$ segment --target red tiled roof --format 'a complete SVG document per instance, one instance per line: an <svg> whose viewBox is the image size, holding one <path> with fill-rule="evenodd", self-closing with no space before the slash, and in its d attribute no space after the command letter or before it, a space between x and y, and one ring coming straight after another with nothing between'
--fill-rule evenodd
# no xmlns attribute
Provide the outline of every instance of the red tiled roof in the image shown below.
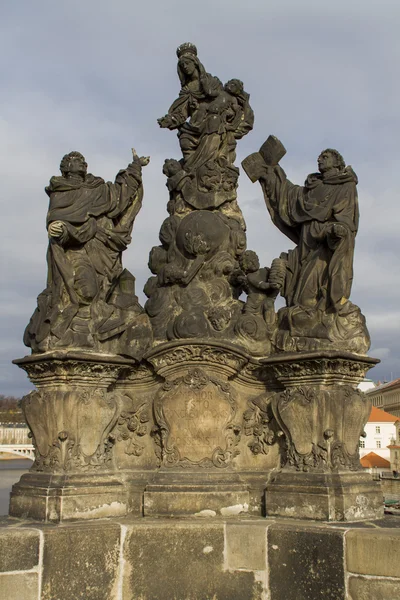
<svg viewBox="0 0 400 600"><path fill-rule="evenodd" d="M365 468L377 467L382 468L390 468L390 462L373 452L371 452L364 456L360 459L361 465Z"/></svg>
<svg viewBox="0 0 400 600"><path fill-rule="evenodd" d="M371 412L369 417L368 422L391 422L393 423L399 420L399 417L393 415L385 411L374 406L372 406Z"/></svg>

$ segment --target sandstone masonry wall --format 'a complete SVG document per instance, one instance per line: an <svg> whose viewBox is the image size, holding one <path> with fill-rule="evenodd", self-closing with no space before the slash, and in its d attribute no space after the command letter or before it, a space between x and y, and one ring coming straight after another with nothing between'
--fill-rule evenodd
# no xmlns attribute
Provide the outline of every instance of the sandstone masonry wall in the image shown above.
<svg viewBox="0 0 400 600"><path fill-rule="evenodd" d="M400 541L400 519L390 517L371 523L336 525L278 519L149 519L102 520L54 525L38 525L26 522L6 521L0 527L0 597L9 600L140 600L320 600L394 600L400 597L400 570L397 551Z"/></svg>

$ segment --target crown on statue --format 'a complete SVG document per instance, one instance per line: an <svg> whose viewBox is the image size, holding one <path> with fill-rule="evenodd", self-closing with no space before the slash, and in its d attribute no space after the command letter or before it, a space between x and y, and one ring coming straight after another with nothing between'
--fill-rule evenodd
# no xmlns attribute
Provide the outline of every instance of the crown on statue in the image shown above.
<svg viewBox="0 0 400 600"><path fill-rule="evenodd" d="M189 42L181 44L177 49L176 52L178 58L185 54L192 54L197 57L197 49L195 45Z"/></svg>

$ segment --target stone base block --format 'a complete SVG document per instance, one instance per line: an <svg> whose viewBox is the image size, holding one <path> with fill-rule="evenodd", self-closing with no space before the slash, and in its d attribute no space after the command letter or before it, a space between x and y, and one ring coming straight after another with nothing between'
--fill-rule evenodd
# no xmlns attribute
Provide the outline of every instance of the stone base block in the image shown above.
<svg viewBox="0 0 400 600"><path fill-rule="evenodd" d="M231 472L225 473L196 472L188 473L179 473L171 471L160 471L146 487L144 494L144 516L166 516L170 517L189 516L234 516L248 513L250 504L250 494L247 486L237 474Z"/></svg>
<svg viewBox="0 0 400 600"><path fill-rule="evenodd" d="M125 516L128 512L128 496L126 486L110 473L92 476L78 475L61 476L35 473L29 473L22 476L21 480L13 486L10 498L10 516L47 522L61 522L75 520L83 520Z"/></svg>
<svg viewBox="0 0 400 600"><path fill-rule="evenodd" d="M216 490L208 489L203 486L192 486L189 488L173 488L167 489L162 486L149 486L149 489L144 492L144 516L168 516L172 517L183 516L197 516L201 517L224 516L235 516L249 513L249 492L243 489L233 490Z"/></svg>
<svg viewBox="0 0 400 600"><path fill-rule="evenodd" d="M380 483L372 480L370 475L361 472L339 473L327 473L281 472L276 477L266 488L265 497L266 512L267 516L289 517L299 519L310 519L322 521L359 521L383 518L383 496Z"/></svg>
<svg viewBox="0 0 400 600"><path fill-rule="evenodd" d="M392 600L399 598L400 578L397 549L400 543L400 518L387 517L372 523L343 524L261 518L170 519L156 518L135 519L129 518L104 520L28 526L11 520L0 522L0 598L10 600L154 600L336 600Z"/></svg>

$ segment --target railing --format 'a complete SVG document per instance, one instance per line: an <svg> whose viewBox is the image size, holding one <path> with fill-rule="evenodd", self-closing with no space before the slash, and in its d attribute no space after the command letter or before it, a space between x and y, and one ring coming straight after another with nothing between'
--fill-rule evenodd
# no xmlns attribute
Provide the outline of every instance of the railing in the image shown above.
<svg viewBox="0 0 400 600"><path fill-rule="evenodd" d="M395 479L400 480L400 473L396 471L396 475L394 472L382 472L379 474L379 478L382 479Z"/></svg>
<svg viewBox="0 0 400 600"><path fill-rule="evenodd" d="M34 460L34 449L32 444L0 444L0 453L11 454L32 460Z"/></svg>

